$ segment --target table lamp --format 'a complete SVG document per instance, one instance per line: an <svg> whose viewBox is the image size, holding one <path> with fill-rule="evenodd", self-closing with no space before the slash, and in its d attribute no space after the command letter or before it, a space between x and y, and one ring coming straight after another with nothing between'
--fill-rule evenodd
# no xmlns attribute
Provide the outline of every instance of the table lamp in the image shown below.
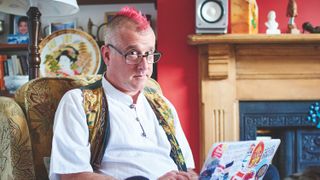
<svg viewBox="0 0 320 180"><path fill-rule="evenodd" d="M42 13L44 17L55 16L62 16L71 15L77 13L79 9L78 5L76 0L0 0L0 11L10 14L19 15L28 15L28 23L29 39L28 50L29 58L28 56L29 66L29 80L39 77L39 67L41 62L40 57L38 43L39 45L39 32L41 24L40 19Z"/></svg>

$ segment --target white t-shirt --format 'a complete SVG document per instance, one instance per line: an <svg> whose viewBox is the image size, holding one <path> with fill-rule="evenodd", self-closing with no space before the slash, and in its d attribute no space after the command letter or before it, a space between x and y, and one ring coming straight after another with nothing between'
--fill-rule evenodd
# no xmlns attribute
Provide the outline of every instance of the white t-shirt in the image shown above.
<svg viewBox="0 0 320 180"><path fill-rule="evenodd" d="M104 77L102 83L107 99L110 118L110 138L102 162L101 167L97 173L109 175L119 179L124 179L128 177L140 175L154 180L172 170L177 170L177 166L170 156L171 147L164 130L159 123L153 111L142 92L137 98L136 109L130 107L133 103L132 98L113 87ZM80 89L75 89L67 92L61 100L56 112L53 129L54 131L51 156L49 177L53 180L60 179L58 174L64 174L82 172L93 172L90 162L90 144L88 140L89 133L86 121L86 118L82 103L83 99L82 94ZM194 162L191 150L182 129L175 108L165 97L164 99L169 105L173 113L176 136L186 162L187 168L194 168ZM147 137L141 136L143 127ZM140 120L141 126L137 120L137 115Z"/></svg>

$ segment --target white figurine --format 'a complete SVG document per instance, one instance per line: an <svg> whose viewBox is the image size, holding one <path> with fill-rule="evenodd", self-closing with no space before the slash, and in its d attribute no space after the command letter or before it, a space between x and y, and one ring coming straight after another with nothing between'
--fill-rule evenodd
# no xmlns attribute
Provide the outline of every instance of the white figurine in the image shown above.
<svg viewBox="0 0 320 180"><path fill-rule="evenodd" d="M280 30L278 28L278 24L275 19L276 19L276 15L275 10L274 12L273 10L269 12L268 15L268 20L265 24L267 27L266 34L281 34Z"/></svg>

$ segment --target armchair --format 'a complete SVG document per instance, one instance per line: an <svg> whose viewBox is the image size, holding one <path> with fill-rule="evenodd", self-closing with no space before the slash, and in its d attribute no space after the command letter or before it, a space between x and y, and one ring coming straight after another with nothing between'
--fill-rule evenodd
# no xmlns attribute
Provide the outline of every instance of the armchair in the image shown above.
<svg viewBox="0 0 320 180"><path fill-rule="evenodd" d="M31 144L27 122L25 116L23 112L17 103L12 98L4 97L0 97L0 161L0 179L14 179L18 180L27 179L34 179L35 175L34 173L32 153Z"/></svg>
<svg viewBox="0 0 320 180"><path fill-rule="evenodd" d="M10 179L48 179L48 174L44 162L44 157L50 157L52 138L52 128L55 111L60 100L64 93L71 89L90 84L102 78L99 74L94 76L86 77L70 77L66 78L58 77L47 77L35 79L20 87L15 94L15 99L0 97L0 140L2 141L0 147L0 172L2 180L3 168L8 172L3 176L14 177ZM27 149L24 154L11 151L16 154L10 155L10 149L5 147L9 147L11 146ZM160 88L156 81L150 79L147 84L147 86L152 88L161 93L162 93ZM20 133L23 140L24 146L19 145L15 134ZM16 158L20 158L24 168L16 165ZM9 124L20 123L19 129ZM14 106L16 110L8 112L7 108L11 110ZM25 172L29 172L27 178ZM23 178L19 175L22 174ZM3 166L4 162L6 166Z"/></svg>

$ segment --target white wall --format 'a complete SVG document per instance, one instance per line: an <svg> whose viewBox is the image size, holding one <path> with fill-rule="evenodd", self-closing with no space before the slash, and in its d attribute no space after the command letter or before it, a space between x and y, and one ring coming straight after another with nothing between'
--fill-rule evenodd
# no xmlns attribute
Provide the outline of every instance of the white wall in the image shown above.
<svg viewBox="0 0 320 180"><path fill-rule="evenodd" d="M155 30L156 28L156 20L157 12L153 3L141 3L139 4L122 4L108 5L104 4L98 5L81 5L78 13L74 15L65 17L53 18L55 17L41 17L42 27L41 31L45 34L49 34L48 33L49 28L45 28L51 23L52 22L65 22L76 21L77 26L82 26L83 30L87 32L87 24L90 17L94 24L98 26L104 22L104 14L107 12L115 12L119 10L126 5L135 7L143 13L146 14L150 14L152 19L152 25ZM10 24L9 19L9 15L0 12L0 20L5 20L5 33L0 36L0 42L5 43L7 40L7 35L9 32L9 28ZM93 27L93 35L97 35L96 34L97 27ZM48 31L44 32L44 28Z"/></svg>
<svg viewBox="0 0 320 180"><path fill-rule="evenodd" d="M152 24L155 29L155 21L157 13L153 3L145 3L141 4L127 4L105 5L83 5L79 6L80 8L79 12L76 14L71 16L59 18L42 18L42 26L44 27L48 26L51 22L66 22L75 20L77 22L77 26L82 26L83 30L87 32L87 26L89 19L90 17L92 21L95 25L98 25L93 28L93 35L96 35L97 26L98 26L103 23L104 23L104 14L107 12L114 12L119 11L122 7L127 5L135 7L143 13L146 14L150 14L152 19Z"/></svg>

